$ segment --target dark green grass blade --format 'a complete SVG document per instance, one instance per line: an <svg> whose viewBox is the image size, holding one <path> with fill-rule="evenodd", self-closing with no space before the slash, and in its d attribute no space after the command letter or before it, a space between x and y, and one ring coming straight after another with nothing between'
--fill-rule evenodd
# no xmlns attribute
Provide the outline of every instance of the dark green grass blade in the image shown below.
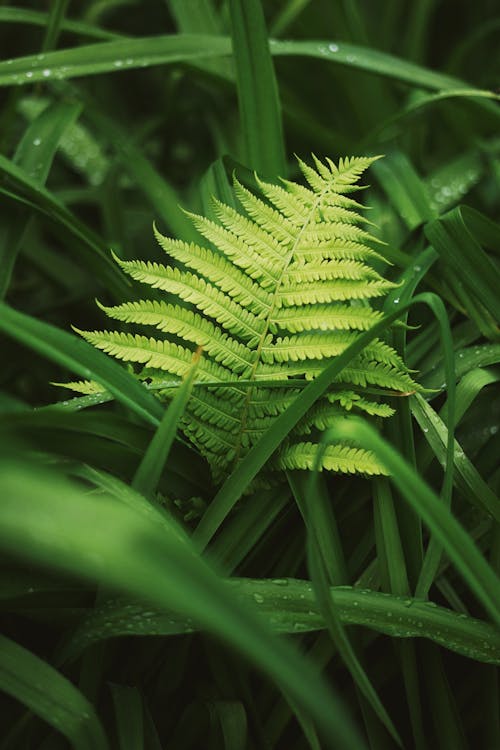
<svg viewBox="0 0 500 750"><path fill-rule="evenodd" d="M24 465L9 464L0 472L0 491L7 500L0 509L0 533L5 552L64 572L144 600L164 611L174 610L194 619L203 627L240 651L280 686L318 726L331 746L352 750L364 747L346 713L314 668L290 644L276 638L257 614L237 601L229 589L196 554L188 539L170 519L129 488L123 488L119 499L106 493L88 494L81 487L53 475L31 470Z"/></svg>
<svg viewBox="0 0 500 750"><path fill-rule="evenodd" d="M119 750L144 750L143 711L142 701L140 692L136 688L115 684L111 684L110 686L114 707Z"/></svg>
<svg viewBox="0 0 500 750"><path fill-rule="evenodd" d="M326 40L274 40L272 44L272 51L274 55L312 56L373 73L382 76L402 81L413 86L434 90L463 89L471 87L459 79L419 65L381 51L342 42L337 42ZM491 92L486 92L493 99L499 97Z"/></svg>
<svg viewBox="0 0 500 750"><path fill-rule="evenodd" d="M81 110L77 102L61 101L53 104L43 111L41 115L34 120L26 130L16 150L14 162L21 167L30 178L43 185L48 175L61 138L68 129L76 120ZM0 300L4 297L9 285L12 272L25 232L29 214L25 206L18 206L5 218L4 240L0 247Z"/></svg>
<svg viewBox="0 0 500 750"><path fill-rule="evenodd" d="M106 247L100 238L59 201L51 192L29 177L26 172L0 154L0 173L7 177L15 192L0 190L4 194L46 216L71 237L72 242L68 246L68 250L74 253L77 258L83 258L87 267L121 299L130 288L130 284L123 273L112 260Z"/></svg>
<svg viewBox="0 0 500 750"><path fill-rule="evenodd" d="M189 399L201 354L201 349L194 357L193 364L186 378L174 396L161 421L148 447L134 476L132 485L138 492L146 497L153 497L176 435L179 423Z"/></svg>
<svg viewBox="0 0 500 750"><path fill-rule="evenodd" d="M500 632L497 627L481 620L465 616L431 602L349 586L337 586L330 589L333 604L343 624L360 626L398 639L426 638L443 647L478 661L500 665ZM76 630L59 655L61 663L74 660L92 643L112 637L125 636L170 635L193 632L197 625L171 612L166 614L137 603L110 600L90 614ZM317 603L310 581L294 579L258 579L236 578L227 583L237 596L250 604L257 604L259 611L276 633L306 633L325 629L326 625Z"/></svg>
<svg viewBox="0 0 500 750"><path fill-rule="evenodd" d="M427 191L408 158L400 151L395 151L390 153L382 160L374 163L373 169L377 178L381 184L389 199L394 205L398 214L405 222L410 230L435 217Z"/></svg>
<svg viewBox="0 0 500 750"><path fill-rule="evenodd" d="M163 409L157 400L139 383L135 377L111 359L83 341L70 334L15 310L4 304L0 304L0 329L4 333L84 378L97 380L121 402L151 424L157 425L163 414Z"/></svg>
<svg viewBox="0 0 500 750"><path fill-rule="evenodd" d="M0 636L0 688L21 702L34 713L64 735L76 750L108 750L109 746L102 727L93 707L74 685L47 663L23 647L4 636Z"/></svg>
<svg viewBox="0 0 500 750"><path fill-rule="evenodd" d="M31 9L24 9L17 7L4 7L0 9L0 23L24 24L38 26L46 27L49 14ZM107 40L119 38L120 34L103 29L78 20L71 20L65 17L61 20L60 27L61 31L69 31L80 35L103 40Z"/></svg>
<svg viewBox="0 0 500 750"><path fill-rule="evenodd" d="M53 0L50 6L50 10L46 25L42 47L42 52L48 51L53 49L57 46L57 42L59 37L66 12L69 0Z"/></svg>
<svg viewBox="0 0 500 750"><path fill-rule="evenodd" d="M322 455L321 448L317 455L314 468L309 478L306 493L302 499L308 535L307 540L307 558L316 600L331 638L357 687L381 722L398 745L402 747L401 739L392 721L365 670L348 637L337 610L334 606L330 592L330 584L327 569L327 561L334 556L334 550L326 548L324 543L325 533L323 528L328 511L328 499L325 494L318 491L317 477ZM332 540L328 546L332 548L335 544ZM325 561L325 551L328 555Z"/></svg>
<svg viewBox="0 0 500 750"><path fill-rule="evenodd" d="M455 441L454 447L455 483L460 492L470 503L480 507L500 524L500 501L479 474L477 470L465 455L459 443ZM448 435L446 427L440 417L420 395L416 394L412 399L412 412L424 434L436 457L441 464L445 464L445 447Z"/></svg>
<svg viewBox="0 0 500 750"><path fill-rule="evenodd" d="M188 62L213 57L227 56L231 54L231 41L229 37L187 34L128 39L100 43L47 53L41 62L35 55L15 59L12 63L0 62L0 85L20 85L50 78L63 79L82 76L184 61ZM271 55L284 56L314 57L404 82L412 86L441 91L472 88L468 84L456 78L414 64L380 51L350 44L325 41L270 40ZM493 102L485 102L481 104L495 119L500 116ZM498 95L488 92L484 92L493 99L498 99ZM33 73L27 78L26 73Z"/></svg>
<svg viewBox="0 0 500 750"><path fill-rule="evenodd" d="M239 104L241 125L245 146L248 166L265 175L286 175L286 169L280 104L277 84L260 0L230 0L229 4L231 16L232 46L236 69L236 82Z"/></svg>
<svg viewBox="0 0 500 750"><path fill-rule="evenodd" d="M406 500L416 510L466 581L476 596L482 603L494 621L500 624L500 600L499 593L500 581L479 551L467 533L446 507L441 503L436 495L406 463L386 441L381 438L371 426L359 419L352 419L327 432L329 439L352 439L367 448L373 450L390 471L392 480Z"/></svg>

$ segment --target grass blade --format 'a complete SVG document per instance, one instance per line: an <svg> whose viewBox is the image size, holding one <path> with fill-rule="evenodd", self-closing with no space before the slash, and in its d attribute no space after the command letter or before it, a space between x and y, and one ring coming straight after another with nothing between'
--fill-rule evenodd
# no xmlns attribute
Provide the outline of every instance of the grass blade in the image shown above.
<svg viewBox="0 0 500 750"><path fill-rule="evenodd" d="M233 55L236 67L236 80L242 129L248 166L265 175L286 175L286 169L280 106L278 89L260 0L230 0Z"/></svg>
<svg viewBox="0 0 500 750"><path fill-rule="evenodd" d="M120 590L133 598L139 598L164 611L173 611L194 619L202 626L238 650L276 682L319 727L330 745L347 750L361 750L364 746L343 708L314 668L288 643L275 638L255 611L240 604L227 587L197 555L187 538L173 522L126 486L121 495L129 500L127 504L106 493L90 494L77 485L54 475L30 469L23 465L7 464L0 474L0 490L7 500L0 509L0 535L6 552L93 582L110 589Z"/></svg>
<svg viewBox="0 0 500 750"><path fill-rule="evenodd" d="M352 419L326 433L328 438L352 439L367 448L373 450L390 471L392 480L406 500L417 512L441 545L472 590L496 623L500 625L500 603L498 595L500 581L476 547L467 533L434 493L394 450L388 443L381 438L371 426L359 419Z"/></svg>
<svg viewBox="0 0 500 750"><path fill-rule="evenodd" d="M399 596L351 586L337 586L330 589L333 604L344 626L356 625L398 639L425 638L440 646L467 657L486 663L500 665L500 632L495 625L453 611L441 606L407 596ZM73 661L91 644L110 637L169 635L193 632L197 625L172 612L165 614L137 602L110 600L91 613L80 625L60 653L60 663ZM315 595L310 581L287 578L271 579L234 578L227 583L241 600L250 603L259 600L259 610L276 633L306 633L326 629L325 621L315 599Z"/></svg>
<svg viewBox="0 0 500 750"><path fill-rule="evenodd" d="M146 497L153 497L155 492L177 432L178 426L190 396L199 361L202 353L200 348L193 358L193 364L186 378L174 396L161 421L148 447L134 476L132 484L135 490Z"/></svg>

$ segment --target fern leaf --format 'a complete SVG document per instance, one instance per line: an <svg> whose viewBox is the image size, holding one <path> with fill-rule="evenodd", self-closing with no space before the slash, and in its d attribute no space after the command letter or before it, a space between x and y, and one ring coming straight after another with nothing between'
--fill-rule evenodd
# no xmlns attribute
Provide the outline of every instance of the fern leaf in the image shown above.
<svg viewBox="0 0 500 750"><path fill-rule="evenodd" d="M341 160L338 165L313 157L314 167L298 161L308 185L282 180L278 186L258 180L259 196L235 180L233 189L242 206L237 210L214 199L215 220L188 213L209 247L164 237L155 229L156 238L168 257L181 267L141 261L116 261L133 279L166 292L170 296L163 301L145 299L102 309L110 317L127 325L151 326L163 334L163 339L134 333L99 331L81 333L91 344L117 358L133 364L139 378L148 380L162 399L173 396L168 378L182 378L191 367L192 349L202 345L205 355L199 365L197 382L182 418L182 430L210 463L215 481L222 481L301 392L300 384L312 379L382 316L369 301L384 295L396 285L379 274L369 263L383 257L383 245L364 228L370 222L358 212L362 205L350 196L361 188L357 180L375 159L357 157ZM276 480L283 469L312 469L318 454L314 436L341 416L347 418L354 409L374 419L390 417L394 410L380 399L387 392L407 395L418 388L397 352L386 343L376 338L338 374L327 393L308 412L268 464L266 474L255 481ZM369 475L387 473L374 455L353 445L329 445L321 459L322 470ZM309 443L300 437L310 435Z"/></svg>
<svg viewBox="0 0 500 750"><path fill-rule="evenodd" d="M292 333L317 330L325 331L332 330L348 330L353 329L362 331L370 328L382 317L381 313L369 307L344 305L304 305L302 306L291 306L279 310L279 316L271 318L270 329L274 334L280 330L286 330Z"/></svg>
<svg viewBox="0 0 500 750"><path fill-rule="evenodd" d="M361 449L343 445L328 445L319 464L319 469L345 473L362 473L368 475L379 475L389 473L372 452ZM286 449L280 457L279 463L282 468L291 469L303 469L312 470L316 464L318 449L318 445L313 443L301 442Z"/></svg>

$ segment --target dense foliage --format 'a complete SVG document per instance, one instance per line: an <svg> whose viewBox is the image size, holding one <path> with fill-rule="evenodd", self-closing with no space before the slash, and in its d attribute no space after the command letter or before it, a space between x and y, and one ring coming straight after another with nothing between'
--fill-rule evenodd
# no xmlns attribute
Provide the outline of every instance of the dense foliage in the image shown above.
<svg viewBox="0 0 500 750"><path fill-rule="evenodd" d="M500 157L496 3L429 0L410 4L359 0L170 0L163 2L46 2L0 3L0 333L0 536L2 545L0 667L4 726L0 749L155 750L159 748L437 748L500 747L498 666L500 662L500 431L499 245ZM226 366L245 402L254 370L245 350L257 351L262 382L252 438L236 456L217 448L220 472L206 442L184 438L200 414L211 430L233 392L199 382ZM106 328L104 307L116 319L116 344L145 343L165 349L170 335L206 349L167 373L185 378L171 389L152 371L116 362L72 332ZM318 248L335 222L343 224L344 242L369 251L360 257L305 256L278 269L280 222L289 229L312 207ZM369 157L340 163L341 171L379 155L363 178L363 192L316 209L314 180L329 179L342 157ZM205 302L195 311L178 288L189 276L190 292L216 278L227 309L239 308L232 330L209 322ZM267 316L262 341L247 340L236 327L265 308L273 270L282 274L285 318ZM353 367L369 354L372 369L395 368L408 386L352 380ZM358 476L311 471L339 445L349 446ZM353 288L376 284L384 294L352 307L345 332L330 332ZM291 437L309 429L319 450L292 461ZM254 236L261 262L244 265L242 239ZM255 482L264 466L280 468L282 481L271 487ZM390 476L369 477L360 457L371 456ZM251 221L236 215L233 180ZM76 397L53 384L84 381ZM304 169L308 190L294 153L318 171ZM136 278L150 283L147 306ZM311 162L311 152L333 159Z"/></svg>

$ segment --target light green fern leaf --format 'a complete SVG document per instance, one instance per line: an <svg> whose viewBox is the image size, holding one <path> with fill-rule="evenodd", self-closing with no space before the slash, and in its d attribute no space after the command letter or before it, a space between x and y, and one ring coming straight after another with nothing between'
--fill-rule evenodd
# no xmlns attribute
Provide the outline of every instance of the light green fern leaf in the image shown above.
<svg viewBox="0 0 500 750"><path fill-rule="evenodd" d="M367 232L370 222L359 213L361 206L350 194L361 189L357 180L375 159L357 158L321 162L314 156L314 167L298 161L308 185L283 180L280 186L257 180L261 195L257 196L235 179L234 190L241 204L240 212L214 199L215 221L189 213L197 230L209 242L207 247L165 237L155 229L156 236L167 257L166 264L115 259L133 279L169 293L165 301L145 299L112 307L101 306L108 316L127 325L149 326L161 334L154 336L115 331L83 332L83 336L96 347L123 361L135 363L138 377L149 382L161 397L170 398L173 389L168 386L189 371L193 350L202 345L204 354L198 369L198 378L182 420L182 430L208 460L216 480L221 482L301 392L300 381L310 381L382 316L369 301L384 295L396 285L381 276L369 263L382 257L381 244ZM376 419L390 417L394 410L380 399L380 394L409 394L418 388L399 355L386 343L376 338L340 372L329 390L304 417L269 463L259 481L284 469L311 469L318 459L318 436L337 418L357 411ZM387 473L373 454L351 444L334 444L321 453L320 468L335 472L373 474ZM83 384L72 384L75 391L86 392Z"/></svg>

